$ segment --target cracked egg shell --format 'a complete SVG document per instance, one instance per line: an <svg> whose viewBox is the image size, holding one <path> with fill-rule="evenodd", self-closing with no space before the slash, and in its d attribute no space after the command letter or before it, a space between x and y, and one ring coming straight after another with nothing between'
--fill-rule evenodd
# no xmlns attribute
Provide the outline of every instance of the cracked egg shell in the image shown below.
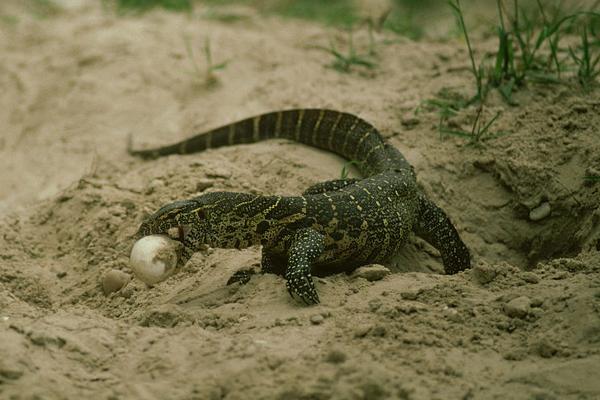
<svg viewBox="0 0 600 400"><path fill-rule="evenodd" d="M133 245L130 257L130 265L136 277L148 285L152 285L165 280L174 272L177 265L178 255L177 251L179 243L171 239L165 235L150 235L142 238Z"/></svg>

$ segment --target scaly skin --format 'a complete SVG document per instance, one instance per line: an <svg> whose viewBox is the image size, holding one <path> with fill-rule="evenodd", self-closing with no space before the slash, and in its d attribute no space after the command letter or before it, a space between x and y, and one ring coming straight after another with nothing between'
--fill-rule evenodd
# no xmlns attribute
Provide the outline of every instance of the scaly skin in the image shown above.
<svg viewBox="0 0 600 400"><path fill-rule="evenodd" d="M147 158L152 158L170 154L187 154L215 147L279 138L291 139L314 147L325 149L357 162L364 179L335 180L316 184L300 196L262 196L243 193L215 192L165 205L144 221L135 238L166 232L175 226L186 233L180 239L184 246L183 263L204 246L239 249L258 244L263 247L262 272L283 272L287 280L287 287L292 297L297 296L309 305L320 302L312 278L312 273L328 273L352 269L365 264L385 261L398 252L411 230L440 250L446 273L453 274L470 267L470 253L445 213L418 190L413 169L399 151L385 142L374 126L353 115L325 109L300 109L275 112L253 117L200 134L173 145L149 150L129 150L130 154Z"/></svg>

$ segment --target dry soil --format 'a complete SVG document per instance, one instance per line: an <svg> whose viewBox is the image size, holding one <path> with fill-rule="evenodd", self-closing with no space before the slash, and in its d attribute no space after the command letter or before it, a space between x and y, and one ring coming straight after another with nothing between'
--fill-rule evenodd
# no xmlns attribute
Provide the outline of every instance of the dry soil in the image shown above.
<svg viewBox="0 0 600 400"><path fill-rule="evenodd" d="M343 48L346 34L317 24L261 15L249 9L234 9L244 17L228 23L208 18L201 5L190 15L156 11L140 16L120 16L92 2L63 1L62 9L42 19L15 0L0 4L0 181L0 397L4 399L472 399L598 399L600 391L600 182L583 178L600 171L600 96L598 90L583 93L576 85L530 86L516 93L517 106L510 107L492 93L484 118L502 112L492 130L506 135L473 147L460 138L439 138L436 114L417 108L443 88L472 95L473 82L464 45L460 39L411 41L387 32L375 33L378 67L341 73L330 67L331 55L319 48L332 40ZM386 269L316 279L322 303L308 308L289 297L282 277L261 274L243 286L224 284L235 270L259 264L259 248L238 251L217 249L195 255L184 269L151 289L133 277L121 290L105 295L101 282L113 269L129 274L128 253L130 239L143 217L167 202L216 189L297 195L311 184L339 176L344 161L330 154L286 141L271 141L149 161L132 158L124 151L130 134L138 147L171 143L198 131L266 111L297 107L326 107L355 113L373 123L414 165L421 186L451 217L473 254L473 269L451 277L441 274L439 253L415 237ZM209 36L214 62L228 61L211 85L205 80L202 46ZM469 108L450 121L455 127L469 128L475 112ZM364 28L355 33L356 51L367 52L370 40ZM186 44L189 40L200 74L195 71Z"/></svg>

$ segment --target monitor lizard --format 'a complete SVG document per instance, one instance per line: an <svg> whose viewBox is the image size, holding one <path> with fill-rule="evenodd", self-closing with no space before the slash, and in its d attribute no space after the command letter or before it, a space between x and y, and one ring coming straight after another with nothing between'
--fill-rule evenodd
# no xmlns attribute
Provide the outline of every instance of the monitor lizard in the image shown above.
<svg viewBox="0 0 600 400"><path fill-rule="evenodd" d="M412 231L439 250L446 274L453 274L470 267L470 254L447 215L418 188L413 168L399 151L385 140L371 124L352 114L324 109L293 109L266 113L210 130L167 146L145 150L132 149L131 141L128 150L131 155L152 158L173 154L188 154L216 147L255 142L276 138L288 139L335 153L356 163L363 179L339 179L317 183L299 196L269 196L230 192L213 192L167 204L144 220L135 235L138 239L147 235L164 233L178 227L183 248L180 264L185 264L193 254L204 246L241 249L254 245L262 245L261 272L284 273L288 292L309 304L319 303L319 298L311 274L349 271L364 264L384 262L398 251Z"/></svg>

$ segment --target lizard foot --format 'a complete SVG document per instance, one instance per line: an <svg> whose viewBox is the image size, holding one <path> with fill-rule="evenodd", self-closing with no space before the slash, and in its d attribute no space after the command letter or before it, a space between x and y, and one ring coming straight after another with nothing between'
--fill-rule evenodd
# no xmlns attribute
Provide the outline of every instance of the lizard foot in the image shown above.
<svg viewBox="0 0 600 400"><path fill-rule="evenodd" d="M295 270L285 275L287 280L286 285L288 292L293 299L297 295L306 305L318 304L320 301L312 278L310 272L307 273L302 270Z"/></svg>
<svg viewBox="0 0 600 400"><path fill-rule="evenodd" d="M256 274L256 271L253 269L243 269L236 271L228 280L226 284L227 285L231 285L235 283L239 283L243 285L247 284L250 280L252 276Z"/></svg>

